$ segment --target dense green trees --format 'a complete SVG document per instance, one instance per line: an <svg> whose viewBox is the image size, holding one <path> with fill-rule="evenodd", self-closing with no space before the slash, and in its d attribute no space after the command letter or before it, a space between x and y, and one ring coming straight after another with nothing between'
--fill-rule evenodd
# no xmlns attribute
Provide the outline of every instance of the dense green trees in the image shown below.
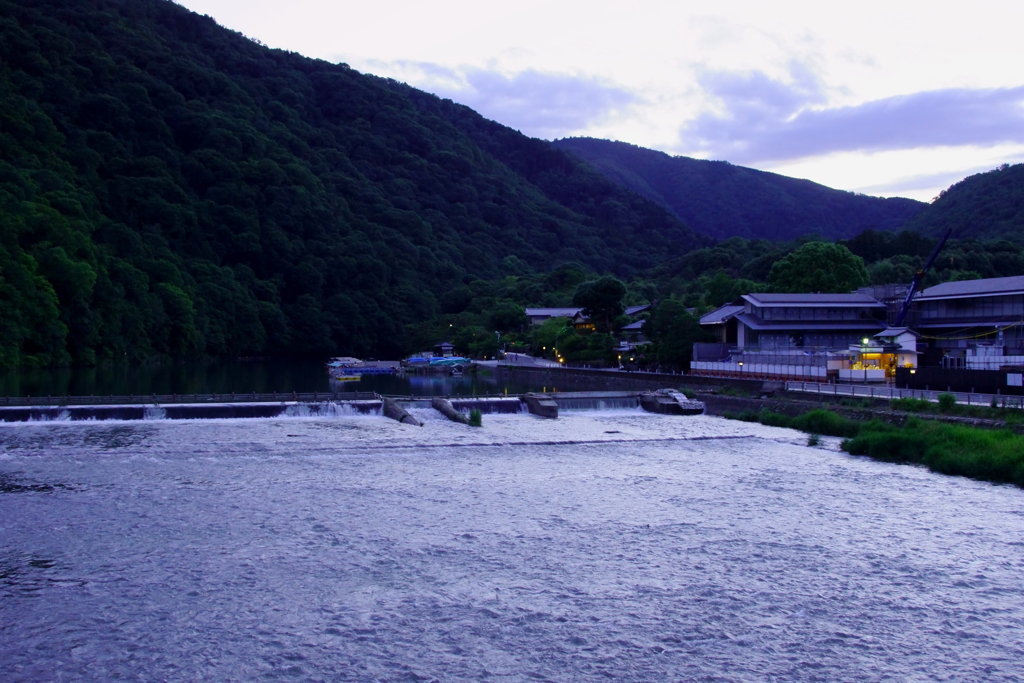
<svg viewBox="0 0 1024 683"><path fill-rule="evenodd" d="M942 193L920 213L904 225L904 229L939 238L948 228L953 228L955 236L960 239L1009 240L1019 243L1024 241L1024 164L1004 165L994 170L970 176L956 183Z"/></svg>
<svg viewBox="0 0 1024 683"><path fill-rule="evenodd" d="M465 349L494 349L496 334L525 337L522 306L569 306L579 285L608 274L625 284L624 303L674 299L700 311L768 283L773 265L804 243L730 238L716 244L694 233L668 211L609 180L575 156L484 119L469 109L388 80L259 45L165 0L0 0L0 367L259 354L395 356L458 336ZM927 281L1024 273L1024 254L1018 241L983 242L951 240ZM930 250L931 238L877 231L848 240L847 247L867 261L872 282L904 278ZM606 353L607 337L597 336L574 344L581 357ZM1016 166L997 175L1012 185ZM605 328L615 316L597 313ZM795 286L823 289L810 281Z"/></svg>
<svg viewBox="0 0 1024 683"><path fill-rule="evenodd" d="M719 239L739 236L750 239L793 240L812 233L831 240L852 236L866 229L895 230L928 205L906 198L878 198L829 188L812 182L734 165L724 161L714 161L675 156L625 143L589 138L568 138L553 142L556 148L571 151L590 163L607 176L672 211L695 230Z"/></svg>
<svg viewBox="0 0 1024 683"><path fill-rule="evenodd" d="M694 342L711 341L710 335L699 327L699 318L688 311L682 302L670 299L653 308L650 318L643 326L644 333L654 344L649 353L658 364L661 369L667 371L688 371Z"/></svg>
<svg viewBox="0 0 1024 683"><path fill-rule="evenodd" d="M623 300L627 292L626 286L616 278L609 276L604 276L595 280L586 281L578 285L573 295L573 305L582 307L582 313L594 323L597 331L606 333L612 330L614 320L624 313Z"/></svg>
<svg viewBox="0 0 1024 683"><path fill-rule="evenodd" d="M613 183L571 156L483 118L470 110L400 84L257 44L167 0L0 0L0 340L0 366L171 357L273 354L397 356L414 344L407 331L439 314L465 312L465 288L478 278L494 281L577 263L579 272L613 272L624 278L706 243L666 211ZM507 308L481 327L516 327L517 312Z"/></svg>
<svg viewBox="0 0 1024 683"><path fill-rule="evenodd" d="M809 242L773 265L768 276L768 290L775 292L806 292L843 293L851 291L868 284L868 275L862 258L855 255L842 245L823 242Z"/></svg>

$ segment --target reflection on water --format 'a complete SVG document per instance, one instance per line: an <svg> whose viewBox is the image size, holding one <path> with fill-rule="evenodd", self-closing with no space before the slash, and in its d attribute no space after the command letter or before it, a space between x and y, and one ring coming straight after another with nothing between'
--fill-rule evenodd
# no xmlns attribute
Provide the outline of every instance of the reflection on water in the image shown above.
<svg viewBox="0 0 1024 683"><path fill-rule="evenodd" d="M249 393L329 391L328 378L322 362L307 360L281 360L249 362L231 361L173 363L107 366L92 368L62 368L13 371L0 375L0 396L128 395L215 393Z"/></svg>
<svg viewBox="0 0 1024 683"><path fill-rule="evenodd" d="M518 381L507 383L496 380L488 370L456 377L441 375L368 375L355 382L338 382L329 379L322 361L282 359L269 361L229 361L151 364L146 365L22 370L0 374L0 396L40 396L137 395L166 394L329 392L375 391L383 394L406 395L457 395L464 396L550 390L549 386Z"/></svg>

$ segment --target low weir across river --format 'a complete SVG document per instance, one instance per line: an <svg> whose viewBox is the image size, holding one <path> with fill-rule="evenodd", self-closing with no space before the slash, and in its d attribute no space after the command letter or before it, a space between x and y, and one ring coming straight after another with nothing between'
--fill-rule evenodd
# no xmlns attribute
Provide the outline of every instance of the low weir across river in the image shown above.
<svg viewBox="0 0 1024 683"><path fill-rule="evenodd" d="M0 398L0 422L48 421L190 419L261 418L285 416L335 416L349 414L381 413L384 398L393 399L404 408L430 408L432 397L384 396L372 392L328 393L311 392L283 394L213 394L89 397L34 397ZM457 411L479 410L483 414L533 412L529 396L538 396L552 401L562 410L596 410L618 408L637 408L640 404L639 391L597 391L593 392L567 392L513 396L446 397Z"/></svg>

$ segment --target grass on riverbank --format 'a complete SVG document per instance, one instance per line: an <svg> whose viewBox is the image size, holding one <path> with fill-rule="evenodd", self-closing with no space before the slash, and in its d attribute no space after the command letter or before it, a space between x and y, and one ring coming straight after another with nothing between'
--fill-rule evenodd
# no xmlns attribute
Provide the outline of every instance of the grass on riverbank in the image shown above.
<svg viewBox="0 0 1024 683"><path fill-rule="evenodd" d="M1011 483L1024 488L1024 437L1007 429L991 430L910 418L902 428L873 421L862 424L858 435L843 442L842 449L854 455L865 455L879 460L923 464L933 471L999 483Z"/></svg>
<svg viewBox="0 0 1024 683"><path fill-rule="evenodd" d="M815 435L843 436L842 450L854 455L862 455L888 462L921 464L936 472L998 483L1011 483L1024 488L1024 437L1007 429L993 430L944 423L911 417L900 427L873 420L865 422L850 420L827 410L814 410L796 418L768 411L748 411L738 414L725 414L728 418L796 429Z"/></svg>
<svg viewBox="0 0 1024 683"><path fill-rule="evenodd" d="M725 412L724 417L750 422L759 422L764 425L795 429L813 434L843 437L852 437L857 435L861 424L843 417L831 411L823 409L817 409L796 417L765 410L757 411L750 410L739 413Z"/></svg>
<svg viewBox="0 0 1024 683"><path fill-rule="evenodd" d="M915 398L908 398L892 399L889 403L891 409L906 412L933 414L942 414L987 419L1001 420L1009 422L1024 422L1024 411L1016 407L1000 407L998 398L995 405L984 406L980 405L965 405L956 403L956 397L952 394L944 393L939 395L938 402ZM1016 400L1017 396L1010 399Z"/></svg>

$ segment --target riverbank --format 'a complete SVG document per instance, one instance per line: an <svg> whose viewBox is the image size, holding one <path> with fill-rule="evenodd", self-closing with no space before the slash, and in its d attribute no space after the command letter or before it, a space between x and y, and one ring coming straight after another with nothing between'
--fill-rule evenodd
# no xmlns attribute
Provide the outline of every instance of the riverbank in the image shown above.
<svg viewBox="0 0 1024 683"><path fill-rule="evenodd" d="M516 368L505 372L531 374L568 389L645 389L669 386L695 389L708 414L804 431L812 444L818 435L843 437L842 449L853 455L863 455L881 461L922 465L935 472L996 483L1010 483L1024 488L1024 410L985 406L969 406L912 399L853 398L782 391L780 386L767 386L762 381L640 373L626 373L595 370L533 369Z"/></svg>
<svg viewBox="0 0 1024 683"><path fill-rule="evenodd" d="M786 405L788 412L775 412L762 405L760 410L724 411L723 416L727 418L799 430L809 434L809 444L816 444L819 435L843 437L842 449L853 455L863 455L880 461L921 465L934 472L1002 484L1013 484L1024 489L1024 425L1002 421L947 415L923 415L894 410L883 411L848 408L841 412L819 407L801 411L797 402L775 401Z"/></svg>

